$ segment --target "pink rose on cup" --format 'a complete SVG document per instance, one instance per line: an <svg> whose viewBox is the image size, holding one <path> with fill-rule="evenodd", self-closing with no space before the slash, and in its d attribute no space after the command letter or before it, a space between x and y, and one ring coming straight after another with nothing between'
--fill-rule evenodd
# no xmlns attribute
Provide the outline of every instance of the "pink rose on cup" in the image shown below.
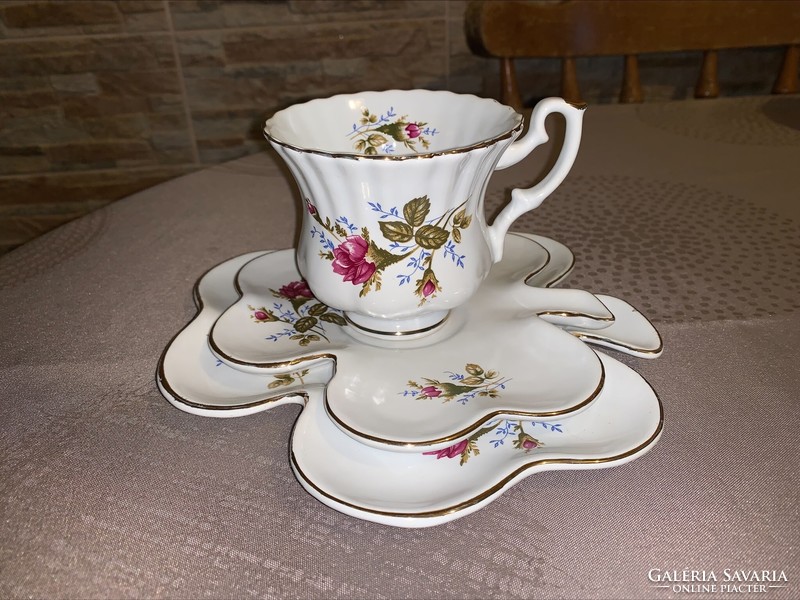
<svg viewBox="0 0 800 600"><path fill-rule="evenodd" d="M287 299L306 298L313 298L314 296L307 283L305 280L303 280L290 282L279 289L279 294Z"/></svg>
<svg viewBox="0 0 800 600"><path fill-rule="evenodd" d="M409 138L412 139L419 137L421 133L421 128L416 124L412 123L406 126L405 131Z"/></svg>
<svg viewBox="0 0 800 600"><path fill-rule="evenodd" d="M366 258L369 246L362 236L355 235L348 237L337 247L333 251L334 259L332 265L334 272L343 276L343 281L349 281L356 285L360 285L366 282L376 272L376 266Z"/></svg>
<svg viewBox="0 0 800 600"><path fill-rule="evenodd" d="M466 448L469 440L465 439L451 446L441 450L424 452L423 455L435 455L437 459L446 458L454 458L460 456Z"/></svg>
<svg viewBox="0 0 800 600"><path fill-rule="evenodd" d="M309 201L311 200L306 199L306 202L308 213L313 216L317 214L317 210L315 206Z"/></svg>
<svg viewBox="0 0 800 600"><path fill-rule="evenodd" d="M439 283L432 269L429 268L425 270L421 279L417 281L417 285L416 294L422 297L423 301L427 299L437 292L441 290Z"/></svg>

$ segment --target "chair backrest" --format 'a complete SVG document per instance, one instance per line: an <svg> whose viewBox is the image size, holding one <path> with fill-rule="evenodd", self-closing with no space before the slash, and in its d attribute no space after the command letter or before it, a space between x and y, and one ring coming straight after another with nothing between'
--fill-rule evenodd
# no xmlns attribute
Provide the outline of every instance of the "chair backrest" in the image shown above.
<svg viewBox="0 0 800 600"><path fill-rule="evenodd" d="M473 52L501 60L501 96L504 103L520 108L522 104L514 64L516 58L562 58L562 96L570 102L581 102L575 65L576 57L624 55L625 65L620 97L620 102L641 102L643 98L639 77L637 54L647 53L704 50L702 66L695 89L695 97L716 97L719 92L717 73L717 51L721 49L773 46L787 46L772 93L794 93L798 91L798 65L800 61L800 1L794 0L676 0L656 1L606 0L576 0L528 2L490 0L470 3L466 13L466 32Z"/></svg>

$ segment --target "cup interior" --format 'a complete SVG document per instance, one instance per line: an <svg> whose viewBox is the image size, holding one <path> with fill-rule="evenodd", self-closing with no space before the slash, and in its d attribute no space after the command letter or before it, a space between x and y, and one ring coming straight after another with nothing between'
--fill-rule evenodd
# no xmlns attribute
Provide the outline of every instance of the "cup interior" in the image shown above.
<svg viewBox="0 0 800 600"><path fill-rule="evenodd" d="M508 136L522 126L522 116L509 107L490 99L444 91L416 90L394 90L379 92L365 92L314 100L279 111L266 123L264 133L271 142L296 149L323 154L381 158L404 158L459 151L491 143Z"/></svg>

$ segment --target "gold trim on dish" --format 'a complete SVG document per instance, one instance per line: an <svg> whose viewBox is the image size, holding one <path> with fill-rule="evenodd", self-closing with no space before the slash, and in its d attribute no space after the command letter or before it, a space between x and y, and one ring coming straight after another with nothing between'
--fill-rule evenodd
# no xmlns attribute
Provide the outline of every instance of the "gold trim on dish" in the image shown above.
<svg viewBox="0 0 800 600"><path fill-rule="evenodd" d="M523 279L523 283L527 284L528 280L535 276L547 267L551 263L552 256L548 249L536 240L529 236L534 234L527 234L520 232L508 232L508 235L512 235L516 237L521 238L536 245L545 253L546 257L544 263L539 267L526 275Z"/></svg>
<svg viewBox="0 0 800 600"><path fill-rule="evenodd" d="M629 302L627 302L650 326L656 334L659 343L656 349L646 349L637 347L627 344L618 342L602 336L594 332L576 331L571 331L572 334L580 339L601 341L617 347L649 355L659 355L663 350L664 344L660 333L647 316L643 313L635 306Z"/></svg>
<svg viewBox="0 0 800 600"><path fill-rule="evenodd" d="M544 287L549 288L559 284L567 278L571 273L574 268L575 263L575 259L573 254L571 263L566 271L562 273L554 279L547 283Z"/></svg>
<svg viewBox="0 0 800 600"><path fill-rule="evenodd" d="M637 347L591 333L586 332L570 331L570 333L579 339L588 343L593 341L600 342L604 342L610 345L611 349L618 348L622 348L643 354L654 355L660 354L663 350L663 341L659 333L658 337L659 339L659 344L656 349L644 348Z"/></svg>
<svg viewBox="0 0 800 600"><path fill-rule="evenodd" d="M235 363L234 364L262 369L287 369L306 362L318 360L328 359L336 361L336 355L328 352L324 352L317 354L297 357L297 358L281 361L258 363L249 362L234 358L228 355L217 346L213 339L213 332L216 325L216 320L211 329L208 338L208 342L211 349L214 354L225 362Z"/></svg>
<svg viewBox="0 0 800 600"><path fill-rule="evenodd" d="M535 313L539 316L545 315L550 316L555 316L580 318L581 317L590 319L594 321L606 322L614 322L615 318L609 309L608 312L612 315L609 317L602 317L579 312L565 311L550 311L547 310Z"/></svg>
<svg viewBox="0 0 800 600"><path fill-rule="evenodd" d="M552 261L552 255L548 249L534 239L524 234L511 232L511 234L524 238L539 245L547 254L547 260L542 266L528 274L523 280L526 285L530 285L529 282L532 278L543 271ZM573 252L566 246L564 246L570 254L570 263L567 268L553 279L540 285L530 287L540 287L549 288L561 282L570 274L574 267L575 263L575 257Z"/></svg>
<svg viewBox="0 0 800 600"><path fill-rule="evenodd" d="M602 390L605 382L605 367L595 352L591 350L600 365L601 370L599 381L596 387L588 397L577 404L561 410L537 412L533 411L507 410L497 410L490 413L457 432L438 439L415 442L411 442L387 439L365 433L353 428L338 417L329 404L327 394L327 386L325 390L324 402L326 411L331 419L342 429L350 432L357 437L388 446L425 449L431 446L450 442L463 437L477 429L486 422L498 418L518 417L528 419L553 417L566 415L578 411L593 401Z"/></svg>
<svg viewBox="0 0 800 600"><path fill-rule="evenodd" d="M223 411L244 409L261 406L267 404L271 404L289 397L300 397L303 401L304 405L308 403L309 397L307 391L301 390L294 392L288 392L275 396L269 396L244 403L233 405L210 405L189 400L176 392L169 382L163 368L163 361L160 361L158 371L157 380L171 396L173 400L181 404L194 408L215 411Z"/></svg>
<svg viewBox="0 0 800 600"><path fill-rule="evenodd" d="M653 444L658 438L663 430L664 414L663 405L658 395L648 383L656 398L659 408L659 421L653 433L642 443L632 449L613 456L593 459L553 459L535 460L520 467L481 493L468 499L448 507L440 509L415 513L397 512L367 508L338 498L314 484L302 470L299 465L293 449L294 439L294 429L292 434L290 458L295 472L311 487L321 495L342 505L362 512L384 516L402 518L433 518L453 514L480 503L494 495L505 487L520 474L536 466L552 464L601 464L615 462L634 455L644 450Z"/></svg>

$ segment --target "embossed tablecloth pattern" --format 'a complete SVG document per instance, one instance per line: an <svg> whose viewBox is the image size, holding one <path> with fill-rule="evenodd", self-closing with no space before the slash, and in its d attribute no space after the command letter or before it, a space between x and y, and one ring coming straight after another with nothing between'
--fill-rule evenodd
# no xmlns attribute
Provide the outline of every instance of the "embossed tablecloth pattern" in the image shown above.
<svg viewBox="0 0 800 600"><path fill-rule="evenodd" d="M48 234L0 259L0 541L0 597L427 598L682 598L648 580L648 570L783 570L789 582L759 597L792 598L800 594L800 565L798 372L800 320L800 97L589 107L581 152L572 173L550 200L515 224L515 229L551 236L574 249L577 267L565 286L614 294L641 308L661 330L666 348L662 358L649 362L613 355L643 374L658 392L666 410L665 434L652 452L632 463L611 470L544 473L524 480L483 510L445 525L425 530L401 530L352 519L325 507L303 491L287 465L287 442L298 407L286 407L240 419L218 420L182 414L160 397L153 380L157 359L169 339L194 315L191 286L209 266L246 251L292 246L299 211L294 185L267 154L249 157L158 186ZM534 181L548 154L546 150L493 178L487 198L487 212L495 212L513 185Z"/></svg>

